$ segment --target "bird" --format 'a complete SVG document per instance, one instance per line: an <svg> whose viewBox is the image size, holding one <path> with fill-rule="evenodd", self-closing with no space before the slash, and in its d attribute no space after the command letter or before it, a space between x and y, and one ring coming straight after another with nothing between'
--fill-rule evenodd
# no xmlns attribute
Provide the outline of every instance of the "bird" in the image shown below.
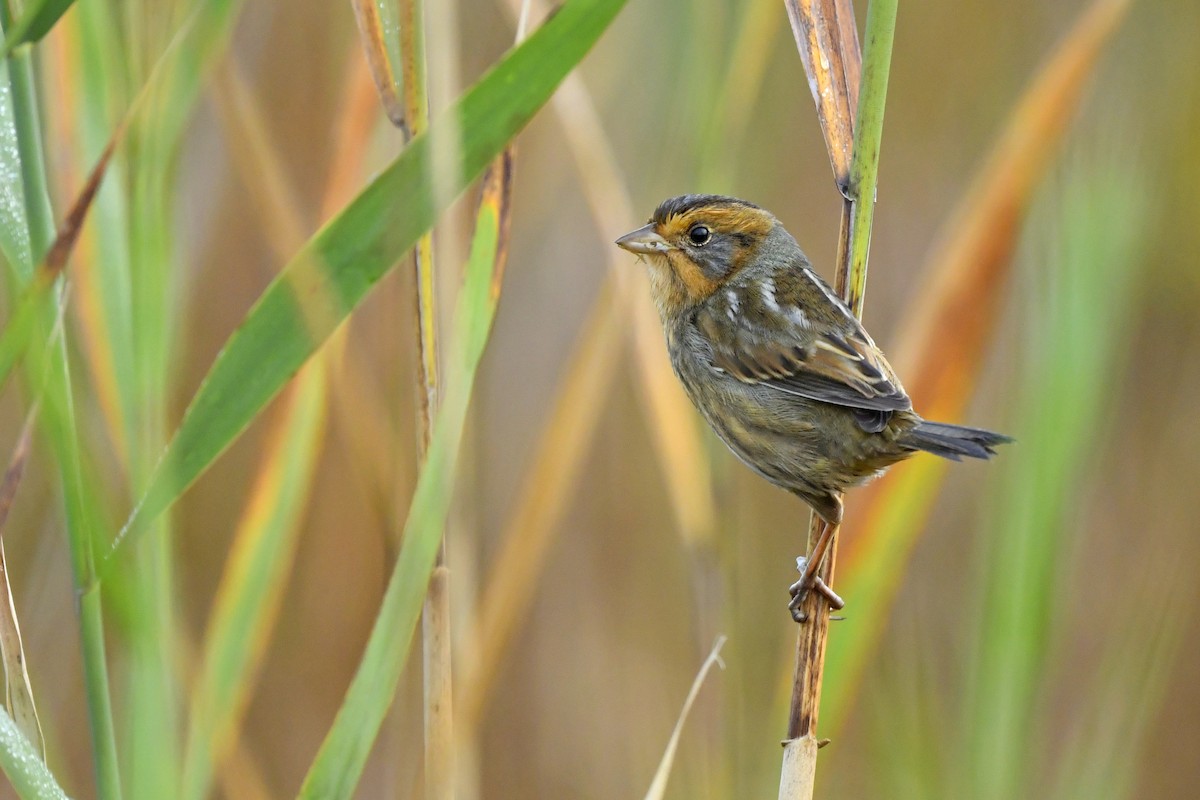
<svg viewBox="0 0 1200 800"><path fill-rule="evenodd" d="M647 263L652 297L661 319L672 368L695 407L720 439L752 471L807 503L824 524L808 558L797 559L802 576L791 588L789 608L798 623L807 619L800 607L809 590L817 589L838 609L842 601L815 574L843 514L842 493L883 473L888 467L921 451L953 460L990 458L1010 437L983 429L925 420L913 410L911 400L885 356L843 300L815 270L795 239L772 213L748 201L714 194L687 194L660 202L647 224L617 239L616 244Z"/></svg>

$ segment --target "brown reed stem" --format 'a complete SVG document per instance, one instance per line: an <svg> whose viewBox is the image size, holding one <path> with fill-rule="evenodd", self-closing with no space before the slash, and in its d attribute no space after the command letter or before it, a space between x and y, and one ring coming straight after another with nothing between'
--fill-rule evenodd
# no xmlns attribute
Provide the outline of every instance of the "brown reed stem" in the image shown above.
<svg viewBox="0 0 1200 800"><path fill-rule="evenodd" d="M430 800L450 800L454 795L454 750L452 687L452 648L445 544L444 537L437 554L433 575L422 611L424 690L425 796ZM423 462L432 437L433 421L438 404L439 384L436 290L432 231L420 237L414 251L416 340L418 347L417 373L418 415L418 465ZM399 7L405 131L409 138L419 135L428 127L429 114L423 0L400 0Z"/></svg>
<svg viewBox="0 0 1200 800"><path fill-rule="evenodd" d="M868 8L861 84L848 182L843 192L845 198L839 242L836 289L858 318L862 315L883 118L898 0L872 0ZM780 800L808 800L813 796L818 742L816 735L825 652L829 626L829 606L820 592L809 592L800 610L807 621L799 627L797 649L797 660L779 794ZM827 555L815 574L832 587L837 555L837 528L833 530ZM809 545L811 549L822 525L814 513L810 524Z"/></svg>

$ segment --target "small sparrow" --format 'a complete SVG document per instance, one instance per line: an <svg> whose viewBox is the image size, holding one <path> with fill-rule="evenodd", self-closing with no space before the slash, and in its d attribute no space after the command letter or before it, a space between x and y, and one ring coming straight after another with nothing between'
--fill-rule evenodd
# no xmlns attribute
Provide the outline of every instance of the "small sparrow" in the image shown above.
<svg viewBox="0 0 1200 800"><path fill-rule="evenodd" d="M814 575L844 511L839 494L880 474L889 466L922 450L955 461L964 456L985 459L1010 437L980 429L927 421L920 417L885 357L845 304L813 268L795 240L771 213L746 201L717 195L686 195L661 202L648 224L619 238L615 244L648 260L652 294L663 324L672 367L694 404L716 433L743 463L772 483L797 495L826 523L809 559L803 559L802 579L793 586L791 609L796 621L804 621L798 609L808 589L819 588L837 608L841 601Z"/></svg>

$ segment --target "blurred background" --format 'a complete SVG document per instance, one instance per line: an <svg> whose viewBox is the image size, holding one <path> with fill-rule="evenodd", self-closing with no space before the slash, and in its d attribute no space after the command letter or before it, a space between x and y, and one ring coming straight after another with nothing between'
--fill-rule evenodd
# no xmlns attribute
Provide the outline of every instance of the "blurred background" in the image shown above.
<svg viewBox="0 0 1200 800"><path fill-rule="evenodd" d="M561 95L518 138L511 246L498 315L475 392L448 540L455 653L460 798L640 797L648 787L693 678L718 635L729 637L683 731L668 797L751 798L775 794L797 630L784 608L809 510L740 466L689 411L671 417L676 434L699 444L664 458L662 422L648 414L647 364L668 369L630 310L641 266L611 245L669 195L711 191L741 196L774 211L831 280L841 203L782 2L630 1ZM874 601L853 593L830 638L865 639L855 670L829 670L818 791L820 797L1195 797L1200 790L1200 691L1191 669L1200 656L1195 573L1200 564L1196 501L1200 438L1193 407L1200 385L1200 49L1200 5L1186 0L1135 3L1083 78L1081 102L1060 109L1068 124L1017 215L1006 266L962 421L1016 436L995 462L955 465L904 522L864 518L859 492L851 492L839 579L883 571L898 583ZM379 112L348 3L244 3L227 49L213 56L175 163L160 173L168 214L175 335L168 356L170 431L223 343L289 253L328 217L327 184L346 143L338 128L354 113L369 121L354 191L401 148L400 135ZM329 372L329 412L278 619L241 728L230 731L214 797L293 796L342 700L380 603L416 472L412 270L403 265L380 284L349 323L343 354ZM885 352L895 352L930 276L934 253L1023 95L1087 7L1086 2L975 4L933 0L901 5L889 87L865 323ZM51 457L38 445L7 530L8 565L52 767L73 797L93 796L70 568ZM161 645L187 675L278 408L267 413L176 506L171 547L182 642ZM434 117L512 45L515 14L492 0L427 4ZM55 209L64 209L96 154L75 135L85 53L78 8L50 36L38 58ZM86 227L70 318L80 417L97 463L108 466L113 519L129 511L118 445L110 435L87 316L103 217ZM422 783L421 662L414 654L357 796L417 797ZM140 3L113 17L127 43L130 76L153 61L186 13L185 3ZM447 216L436 237L441 303L449 315L460 279L476 194L473 190ZM495 636L478 637L498 565L516 564ZM889 551L851 552L870 524L914 528ZM24 410L9 396L1 430L14 442ZM680 494L679 482L710 489L698 500Z"/></svg>

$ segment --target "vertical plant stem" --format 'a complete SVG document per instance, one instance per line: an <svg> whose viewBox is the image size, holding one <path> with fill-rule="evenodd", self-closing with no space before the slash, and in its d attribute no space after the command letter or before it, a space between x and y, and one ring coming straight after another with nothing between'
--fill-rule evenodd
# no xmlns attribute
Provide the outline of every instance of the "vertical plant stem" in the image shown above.
<svg viewBox="0 0 1200 800"><path fill-rule="evenodd" d="M444 800L454 797L454 776L455 768L452 714L452 695L451 664L449 571L444 563L445 548L444 537L437 558L441 563L435 563L422 611L423 666L424 693L425 791L426 798Z"/></svg>
<svg viewBox="0 0 1200 800"><path fill-rule="evenodd" d="M865 292L885 103L896 20L898 0L872 0L868 8L861 89L855 132L849 191L850 198L849 260L838 263L837 288L856 316L861 319Z"/></svg>
<svg viewBox="0 0 1200 800"><path fill-rule="evenodd" d="M446 800L453 797L454 759L449 575L443 536L422 611L423 673L424 693L425 795L431 800ZM435 276L432 230L420 238L413 254L416 291L416 313L418 352L419 464L423 462L431 440L434 414L437 407L439 386ZM403 76L403 94L407 136L419 136L428 126L429 110L423 0L400 0L400 48Z"/></svg>
<svg viewBox="0 0 1200 800"><path fill-rule="evenodd" d="M416 318L417 322L420 442L419 452L422 460L430 442L432 421L437 404L439 378L437 346L437 322L432 233L428 232L420 238L414 252L414 269L416 277ZM428 127L428 109L423 0L401 0L401 55L403 63L403 90L406 118L406 134L410 138L420 134Z"/></svg>
<svg viewBox="0 0 1200 800"><path fill-rule="evenodd" d="M106 657L100 589L94 580L93 540L80 465L79 444L71 396L71 384L65 339L60 335L45 354L50 360L46 372L44 421L59 466L66 505L66 526L78 601L81 647L98 797L104 800L120 798L121 794ZM45 256L54 240L55 227L46 180L39 116L32 71L30 47L22 47L7 59L21 164L26 217L29 228L32 263L24 265L26 279L32 274L33 266ZM47 303L42 311L36 342L47 341L52 334L55 304ZM0 2L0 22L6 30L11 22L9 4Z"/></svg>
<svg viewBox="0 0 1200 800"><path fill-rule="evenodd" d="M858 318L862 316L884 110L898 0L871 0L867 16L862 77L847 198L844 208L836 288ZM813 795L818 744L816 736L823 668L830 613L825 599L811 591L804 605L808 621L798 631L797 661L779 794L780 800L806 800ZM826 559L817 574L832 586L836 557L836 530ZM811 544L821 524L814 514L809 539Z"/></svg>

